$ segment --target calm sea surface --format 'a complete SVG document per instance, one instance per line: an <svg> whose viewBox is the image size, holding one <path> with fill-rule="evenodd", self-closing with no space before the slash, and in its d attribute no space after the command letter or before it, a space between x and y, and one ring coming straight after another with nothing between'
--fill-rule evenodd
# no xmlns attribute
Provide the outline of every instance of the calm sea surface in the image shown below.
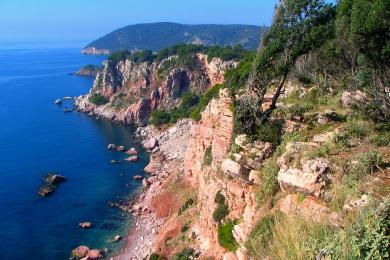
<svg viewBox="0 0 390 260"><path fill-rule="evenodd" d="M65 113L61 111L64 106L71 107L73 102L69 101L60 108L52 103L57 97L74 96L87 93L92 84L92 79L68 75L86 64L101 64L103 57L86 56L79 54L79 49L21 50L0 50L0 242L1 259L16 259L20 260L35 259L43 260L68 259L71 250L79 245L86 245L92 248L117 250L122 245L109 242L116 235L125 235L130 222L129 217L118 210L108 207L107 202L117 199L127 197L140 185L131 178L135 175L143 174L143 168L147 162L147 157L143 152L138 163L109 164L110 159L120 160L125 157L123 153L107 151L106 146L111 143L140 147L133 143L130 129L117 126L103 120L96 120L78 112ZM59 187L52 196L45 198L38 197L37 192L43 181L43 176L51 171L65 176L69 179ZM93 229L83 230L78 227L78 222L89 221L93 222Z"/></svg>

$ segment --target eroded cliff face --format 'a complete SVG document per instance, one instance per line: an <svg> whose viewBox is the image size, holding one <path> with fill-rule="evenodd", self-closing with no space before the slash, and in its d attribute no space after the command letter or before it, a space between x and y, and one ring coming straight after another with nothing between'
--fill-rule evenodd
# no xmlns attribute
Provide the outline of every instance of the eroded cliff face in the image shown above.
<svg viewBox="0 0 390 260"><path fill-rule="evenodd" d="M250 182L238 176L232 177L221 170L221 165L225 160L229 158L229 153L233 139L233 114L231 110L231 99L226 90L222 90L219 99L212 100L206 109L202 114L202 119L197 125L193 125L191 132L191 136L184 160L184 172L186 180L190 182L198 192L198 206L199 216L194 223L192 229L197 235L197 240L200 251L204 257L213 257L220 260L228 251L219 245L218 240L217 224L213 218L213 213L217 206L214 199L218 190L225 196L229 211L228 219L232 220L236 220L240 219L240 223L234 227L233 235L238 243L242 245L245 241L251 230L258 216L254 190ZM210 166L205 165L205 155L208 149L211 149L212 162ZM239 248L237 255L243 256L242 252L245 248Z"/></svg>
<svg viewBox="0 0 390 260"><path fill-rule="evenodd" d="M190 68L185 68L176 66L170 67L170 62L178 57L172 56L160 62L154 62L150 64L146 62L138 63L130 60L115 62L108 60L104 63L104 68L102 72L98 74L89 95L81 96L76 100L76 106L78 110L89 113L96 116L101 116L121 123L130 124L145 125L148 121L152 110L159 109L168 110L180 104L182 94L189 92L197 94L201 94L211 87L224 81L224 74L227 69L233 68L238 64L234 61L223 61L218 58L214 58L209 63L206 55L199 54L194 58L195 65ZM95 105L90 101L91 97L97 94L103 96L110 102L100 106Z"/></svg>

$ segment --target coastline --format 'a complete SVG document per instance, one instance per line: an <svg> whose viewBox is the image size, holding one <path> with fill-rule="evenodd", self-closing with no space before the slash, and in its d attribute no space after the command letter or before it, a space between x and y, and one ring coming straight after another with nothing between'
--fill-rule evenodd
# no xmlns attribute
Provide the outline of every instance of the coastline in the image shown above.
<svg viewBox="0 0 390 260"><path fill-rule="evenodd" d="M125 243L121 250L109 259L117 260L143 259L152 253L158 239L159 231L163 228L166 221L166 217L159 216L158 210L154 204L154 198L164 190L166 185L170 179L170 175L180 169L180 165L183 165L183 158L187 146L185 140L188 138L192 124L192 120L183 120L171 128L160 130L152 126L140 127L135 131L135 138L139 140L150 155L150 159L149 163L145 168L146 175L142 182L142 186L139 189L126 204L119 206L122 211L132 214L132 222L125 238Z"/></svg>

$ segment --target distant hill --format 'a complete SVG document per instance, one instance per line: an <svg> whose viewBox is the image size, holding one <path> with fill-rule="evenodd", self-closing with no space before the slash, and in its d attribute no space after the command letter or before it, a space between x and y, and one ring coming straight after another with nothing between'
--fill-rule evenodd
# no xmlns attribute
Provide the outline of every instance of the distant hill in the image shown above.
<svg viewBox="0 0 390 260"><path fill-rule="evenodd" d="M158 51L166 47L181 43L190 43L206 45L217 45L221 46L241 44L244 49L255 49L259 46L260 34L263 28L266 30L269 28L264 27L249 25L186 25L166 22L164 23L154 23L130 25L112 32L94 41L86 46L83 51L85 53L104 54L122 49L137 50L143 50L148 49L154 51Z"/></svg>

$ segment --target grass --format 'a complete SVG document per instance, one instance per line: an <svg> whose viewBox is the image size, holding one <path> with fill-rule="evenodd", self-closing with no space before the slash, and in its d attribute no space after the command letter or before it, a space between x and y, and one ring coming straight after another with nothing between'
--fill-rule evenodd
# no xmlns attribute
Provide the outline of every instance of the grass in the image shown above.
<svg viewBox="0 0 390 260"><path fill-rule="evenodd" d="M209 146L206 150L204 154L204 164L205 166L209 166L211 165L213 160L212 155L212 146Z"/></svg>
<svg viewBox="0 0 390 260"><path fill-rule="evenodd" d="M330 227L326 225L305 220L295 216L286 216L281 213L277 213L263 217L252 232L246 244L248 250L252 257L256 259L265 259L270 257L270 259L295 259L299 260L308 259L314 259L316 255L323 246L323 242L327 238L333 236L334 230Z"/></svg>
<svg viewBox="0 0 390 260"><path fill-rule="evenodd" d="M218 227L218 241L220 245L228 250L233 252L236 251L239 246L238 245L233 235L232 230L233 232L234 223L230 221L223 224L220 224Z"/></svg>
<svg viewBox="0 0 390 260"><path fill-rule="evenodd" d="M279 170L279 167L274 156L265 162L263 167L260 172L261 172L260 177L261 183L257 189L256 192L256 198L259 205L263 205L276 194L279 190L279 184L277 178Z"/></svg>

